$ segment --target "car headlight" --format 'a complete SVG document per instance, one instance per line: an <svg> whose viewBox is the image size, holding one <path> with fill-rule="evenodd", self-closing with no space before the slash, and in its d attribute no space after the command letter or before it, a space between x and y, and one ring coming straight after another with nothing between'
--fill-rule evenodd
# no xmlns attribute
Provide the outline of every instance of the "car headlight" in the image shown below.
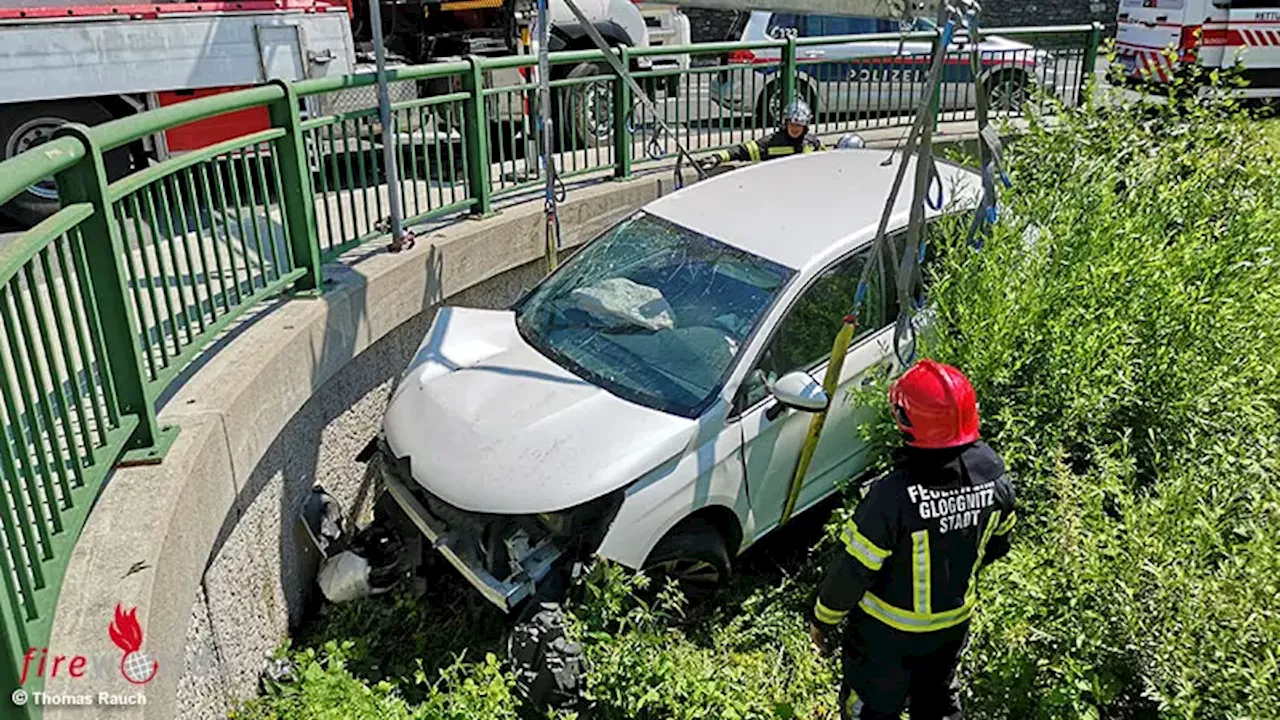
<svg viewBox="0 0 1280 720"><path fill-rule="evenodd" d="M570 545L576 545L590 551L598 547L620 506L624 495L620 489L586 503L562 511L535 514L534 518L552 535Z"/></svg>
<svg viewBox="0 0 1280 720"><path fill-rule="evenodd" d="M535 516L542 525L554 535L559 536L564 536L568 534L567 531L571 524L571 511L566 512L552 513L540 513Z"/></svg>

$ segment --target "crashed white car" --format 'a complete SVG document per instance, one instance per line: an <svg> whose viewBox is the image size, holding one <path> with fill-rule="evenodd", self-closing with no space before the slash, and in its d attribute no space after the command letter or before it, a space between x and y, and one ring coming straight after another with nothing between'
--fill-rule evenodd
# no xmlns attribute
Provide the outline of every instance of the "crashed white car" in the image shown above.
<svg viewBox="0 0 1280 720"><path fill-rule="evenodd" d="M901 155L872 150L845 150L774 160L700 182L649 204L593 240L508 310L442 308L395 390L373 453L386 492L380 505L402 514L488 599L506 611L532 595L553 570L597 554L626 566L664 572L695 592L721 583L735 557L778 526L812 412L830 405L830 414L797 503L798 512L812 506L864 470L868 450L855 429L866 411L848 401L848 390L893 366L892 337L897 308L890 267L872 286L863 324L848 353L837 396L829 401L820 385L833 339L848 311ZM975 206L980 179L958 166L939 164L950 213ZM911 194L903 188L890 228L902 244Z"/></svg>

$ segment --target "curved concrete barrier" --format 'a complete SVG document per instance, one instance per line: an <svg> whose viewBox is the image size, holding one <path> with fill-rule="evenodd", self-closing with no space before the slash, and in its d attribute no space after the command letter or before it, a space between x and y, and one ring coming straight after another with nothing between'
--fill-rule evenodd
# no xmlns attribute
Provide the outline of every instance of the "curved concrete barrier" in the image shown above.
<svg viewBox="0 0 1280 720"><path fill-rule="evenodd" d="M90 716L148 719L223 718L236 701L253 695L266 659L302 615L317 558L296 531L295 519L310 488L319 481L353 516L367 509L371 493L355 455L376 431L393 382L407 362L437 307L444 303L497 307L508 304L542 275L543 222L540 203L524 203L485 220L457 222L424 235L414 250L395 255L367 245L325 269L328 287L320 298L281 299L263 306L220 339L193 368L159 414L163 422L180 426L181 432L162 465L117 469L99 500L74 551L56 611L48 657L66 656L60 673L46 674L48 694L91 697L97 707ZM671 187L665 174L574 189L560 211L566 247L577 245ZM108 636L118 606L135 609L143 636L141 652L159 665L154 678L142 686L130 683L120 672L124 654ZM46 707L48 719L86 717L84 707ZM96 703L141 697L146 705L108 708ZM76 656L86 657L78 676L69 671Z"/></svg>

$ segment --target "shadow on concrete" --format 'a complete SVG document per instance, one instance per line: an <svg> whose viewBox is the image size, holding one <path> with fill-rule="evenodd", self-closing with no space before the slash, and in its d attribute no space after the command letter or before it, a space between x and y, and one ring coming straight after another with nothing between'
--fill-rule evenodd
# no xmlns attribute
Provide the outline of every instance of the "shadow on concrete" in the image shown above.
<svg viewBox="0 0 1280 720"><path fill-rule="evenodd" d="M245 647L295 633L323 607L314 579L321 557L297 519L313 486L321 485L342 505L348 532L354 532L359 521L367 521L378 490L371 472L355 458L377 432L394 383L413 356L443 298L444 259L436 247L424 241L408 253L427 270L421 312L368 347L359 348L355 328L361 328L369 313L366 280L348 265L325 268L336 284L314 302L328 302L328 317L321 345L312 349L310 368L297 368L312 378L313 394L270 444L254 469L236 468L244 480L231 513L222 521L204 577L212 625L220 646L226 644L243 667L224 667L232 688L252 688L276 646ZM454 644L457 637L474 636L467 644L495 649L500 637L501 615L477 596L452 583L463 583L447 568L441 568L439 589L428 587L429 601L398 607L383 629L371 629L365 643L387 642L392 660L381 657L374 665L449 662L462 647ZM450 304L504 308L541 277L540 264L532 263L499 276L450 298ZM325 623L330 614L360 613L361 602L328 607L310 624ZM487 645L480 627L493 627L496 633ZM243 326L219 341L229 342ZM361 253L364 258L386 249Z"/></svg>

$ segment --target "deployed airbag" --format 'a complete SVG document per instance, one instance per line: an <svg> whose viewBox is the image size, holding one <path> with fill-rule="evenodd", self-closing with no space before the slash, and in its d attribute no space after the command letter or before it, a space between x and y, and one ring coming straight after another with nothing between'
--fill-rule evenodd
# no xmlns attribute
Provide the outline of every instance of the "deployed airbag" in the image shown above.
<svg viewBox="0 0 1280 720"><path fill-rule="evenodd" d="M577 306L611 327L624 326L638 326L654 331L675 328L674 314L671 306L659 289L637 283L627 278L618 277L603 280L593 285L574 289L570 294Z"/></svg>

